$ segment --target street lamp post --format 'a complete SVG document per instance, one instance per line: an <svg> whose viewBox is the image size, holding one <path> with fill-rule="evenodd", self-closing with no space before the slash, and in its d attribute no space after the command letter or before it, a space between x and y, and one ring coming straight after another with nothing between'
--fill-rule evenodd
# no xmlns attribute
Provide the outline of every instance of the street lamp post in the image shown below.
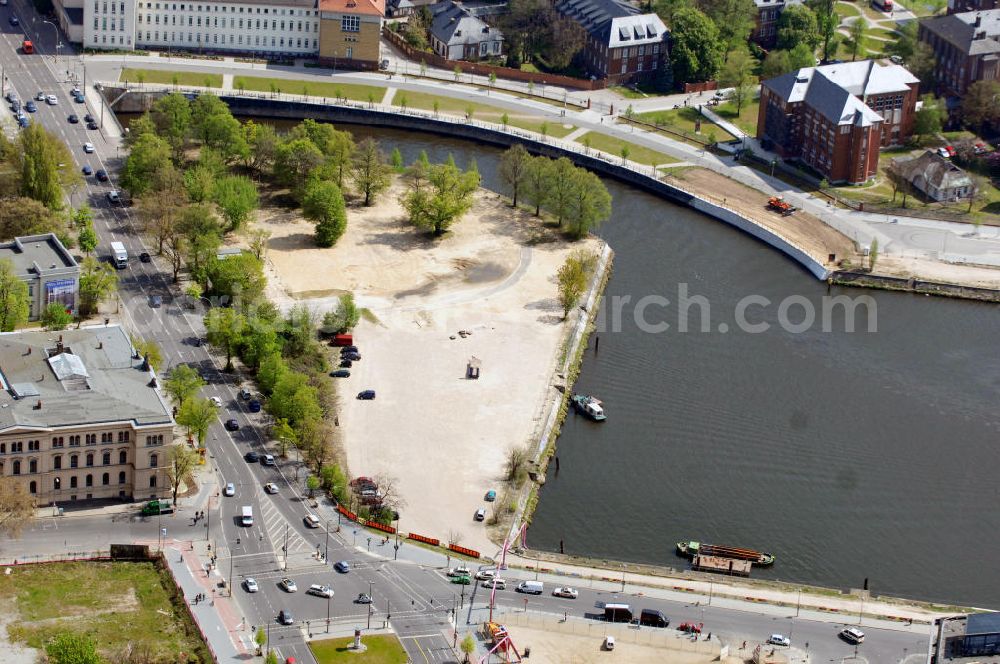
<svg viewBox="0 0 1000 664"><path fill-rule="evenodd" d="M59 38L58 27L52 22L47 20L43 20L42 23L46 23L52 26L54 31L55 39L55 61L56 69L58 72L58 57L59 49L61 45Z"/></svg>
<svg viewBox="0 0 1000 664"><path fill-rule="evenodd" d="M283 569L287 572L287 560L288 554L287 550L288 538L289 526L286 522L286 529L283 548Z"/></svg>
<svg viewBox="0 0 1000 664"><path fill-rule="evenodd" d="M328 563L329 557L329 548L330 530L330 526L331 520L327 520L326 537L326 544L324 558L324 563Z"/></svg>
<svg viewBox="0 0 1000 664"><path fill-rule="evenodd" d="M373 581L369 579L369 592L368 596L369 600L368 609L368 616L367 627L370 631L371 627L372 603L373 601L372 591L373 585Z"/></svg>

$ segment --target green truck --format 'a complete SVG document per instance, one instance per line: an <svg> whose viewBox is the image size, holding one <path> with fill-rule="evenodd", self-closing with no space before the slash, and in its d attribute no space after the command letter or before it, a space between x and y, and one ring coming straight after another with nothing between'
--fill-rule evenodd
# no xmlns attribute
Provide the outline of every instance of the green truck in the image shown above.
<svg viewBox="0 0 1000 664"><path fill-rule="evenodd" d="M165 500L151 500L144 505L141 510L141 514L144 516L149 516L172 513L174 509L170 502Z"/></svg>

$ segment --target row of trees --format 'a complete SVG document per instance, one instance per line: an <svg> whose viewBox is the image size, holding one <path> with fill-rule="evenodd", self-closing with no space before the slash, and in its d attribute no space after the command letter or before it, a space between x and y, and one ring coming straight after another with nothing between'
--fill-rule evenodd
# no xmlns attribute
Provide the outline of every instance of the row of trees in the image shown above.
<svg viewBox="0 0 1000 664"><path fill-rule="evenodd" d="M466 213L473 205L473 196L479 186L481 178L474 161L465 172L457 167L451 154L445 163L430 165L426 152L422 151L417 159L406 171L407 188L400 201L407 213L410 223L439 237Z"/></svg>
<svg viewBox="0 0 1000 664"><path fill-rule="evenodd" d="M579 239L608 219L611 212L611 197L604 184L595 174L583 168L576 167L568 158L551 159L531 156L522 145L517 144L505 152L501 159L499 175L512 199L512 206L517 207L522 200L533 206L535 216L540 216L543 211L550 215L556 224L572 238Z"/></svg>

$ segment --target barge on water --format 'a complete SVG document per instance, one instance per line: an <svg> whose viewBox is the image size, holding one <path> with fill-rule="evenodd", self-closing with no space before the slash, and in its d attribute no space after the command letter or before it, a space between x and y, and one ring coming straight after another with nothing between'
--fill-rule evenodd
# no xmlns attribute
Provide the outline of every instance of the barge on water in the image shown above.
<svg viewBox="0 0 1000 664"><path fill-rule="evenodd" d="M751 561L724 557L705 555L694 555L692 562L692 569L698 571L703 571L738 576L749 577L751 571L752 565Z"/></svg>
<svg viewBox="0 0 1000 664"><path fill-rule="evenodd" d="M595 421L600 422L606 420L602 402L594 397L589 395L575 394L571 396L571 401L573 405L578 412Z"/></svg>
<svg viewBox="0 0 1000 664"><path fill-rule="evenodd" d="M774 555L749 549L700 543L696 541L677 542L677 550L680 556L692 558L701 555L746 561L759 566L771 566L775 560Z"/></svg>

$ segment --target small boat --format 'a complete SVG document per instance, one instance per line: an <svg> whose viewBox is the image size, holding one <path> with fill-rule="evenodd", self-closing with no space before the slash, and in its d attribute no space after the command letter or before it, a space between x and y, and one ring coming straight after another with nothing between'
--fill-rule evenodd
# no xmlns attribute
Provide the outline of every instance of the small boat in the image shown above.
<svg viewBox="0 0 1000 664"><path fill-rule="evenodd" d="M571 401L577 411L595 421L603 421L607 419L602 406L602 402L590 395L583 395L575 394L571 396Z"/></svg>
<svg viewBox="0 0 1000 664"><path fill-rule="evenodd" d="M696 541L677 542L677 550L679 555L691 558L699 555L704 556L711 556L749 561L755 565L762 566L771 566L776 559L773 554L760 552L749 549L700 543Z"/></svg>

